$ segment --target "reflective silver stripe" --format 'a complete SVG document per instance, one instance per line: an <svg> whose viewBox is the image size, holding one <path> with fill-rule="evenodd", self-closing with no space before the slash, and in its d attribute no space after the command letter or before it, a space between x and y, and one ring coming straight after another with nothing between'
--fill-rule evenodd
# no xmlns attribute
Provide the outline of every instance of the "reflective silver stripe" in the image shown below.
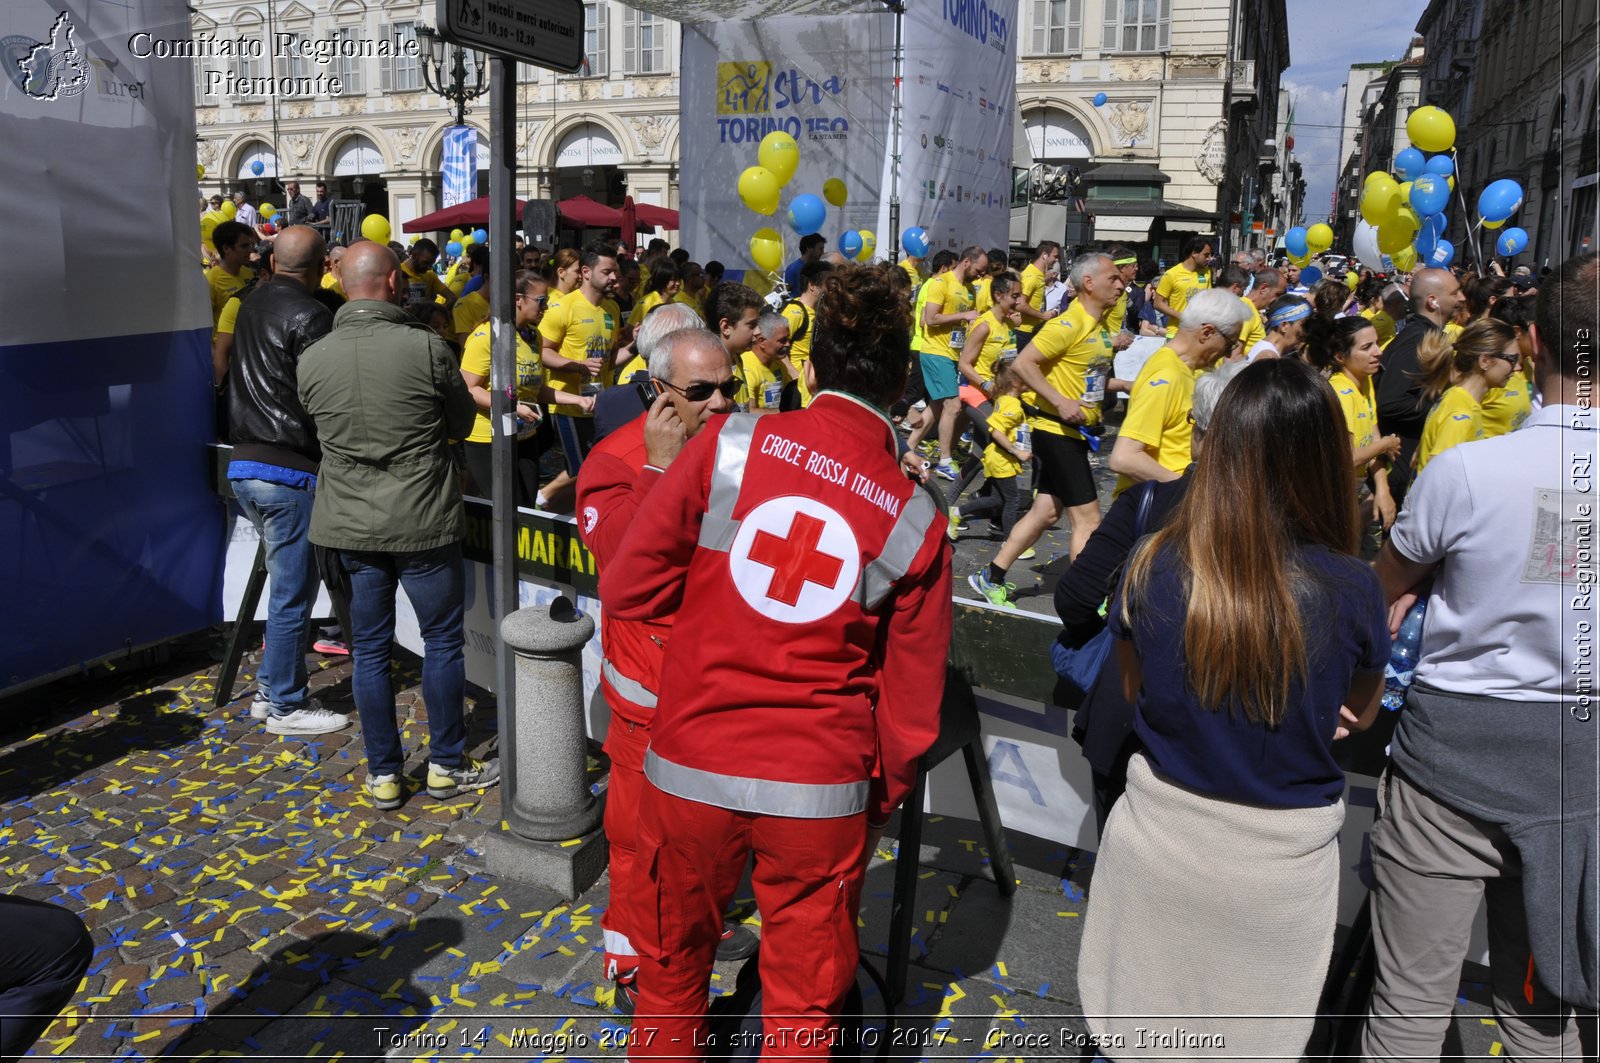
<svg viewBox="0 0 1600 1063"><path fill-rule="evenodd" d="M906 574L923 544L932 521L938 514L938 507L926 491L917 488L903 507L879 555L863 567L852 597L867 611L875 610L892 590L894 583Z"/></svg>
<svg viewBox="0 0 1600 1063"><path fill-rule="evenodd" d="M725 552L730 549L742 522L724 518L713 514L707 514L703 519L698 545L709 550Z"/></svg>
<svg viewBox="0 0 1600 1063"><path fill-rule="evenodd" d="M862 813L867 806L869 781L832 784L811 784L776 781L719 774L679 765L660 757L652 747L645 757L645 774L656 787L678 797L737 811L806 819L836 818Z"/></svg>
<svg viewBox="0 0 1600 1063"><path fill-rule="evenodd" d="M655 708L657 704L657 695L638 682L622 674L609 659L603 659L601 667L603 677L617 693L639 707L646 708Z"/></svg>
<svg viewBox="0 0 1600 1063"><path fill-rule="evenodd" d="M741 486L757 416L748 414L732 414L719 433L707 505L707 514L727 520L731 519Z"/></svg>

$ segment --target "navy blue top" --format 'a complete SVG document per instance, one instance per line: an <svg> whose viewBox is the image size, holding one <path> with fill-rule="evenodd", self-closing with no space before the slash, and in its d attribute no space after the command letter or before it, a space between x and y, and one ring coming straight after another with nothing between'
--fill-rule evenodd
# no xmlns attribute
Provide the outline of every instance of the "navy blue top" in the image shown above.
<svg viewBox="0 0 1600 1063"><path fill-rule="evenodd" d="M1358 559L1310 545L1297 551L1307 658L1307 675L1290 686L1290 710L1276 729L1249 720L1237 703L1212 711L1200 705L1187 681L1183 645L1188 583L1173 551L1166 548L1155 560L1143 601L1136 602L1131 631L1120 619L1125 582L1109 609L1110 628L1115 637L1132 640L1141 659L1142 681L1134 725L1153 767L1172 782L1220 798L1274 808L1323 807L1341 798L1345 779L1330 750L1341 707L1356 672L1381 672L1389 657L1390 643L1384 597L1374 572Z"/></svg>

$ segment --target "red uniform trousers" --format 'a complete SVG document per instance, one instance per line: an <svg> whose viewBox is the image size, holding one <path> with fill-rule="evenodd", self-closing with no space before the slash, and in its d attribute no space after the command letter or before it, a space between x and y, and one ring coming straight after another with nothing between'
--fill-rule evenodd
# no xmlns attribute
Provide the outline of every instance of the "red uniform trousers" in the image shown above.
<svg viewBox="0 0 1600 1063"><path fill-rule="evenodd" d="M603 748L611 762L603 825L609 848L609 905L600 920L604 937L606 978L614 981L638 968L637 948L631 943L632 927L637 924L636 858L639 808L645 785L643 765L650 738L650 725L625 718L613 707L610 711L609 729ZM614 704L615 696L605 690L606 701Z"/></svg>
<svg viewBox="0 0 1600 1063"><path fill-rule="evenodd" d="M763 1058L825 1058L831 1054L831 1039L844 998L855 978L858 958L856 923L864 873L865 813L829 819L802 819L745 813L679 798L660 790L647 781L639 810L638 873L641 918L631 932L639 954L639 999L630 1040L629 1058L705 1058L708 988L726 909L751 851L755 854L753 885L762 920Z"/></svg>

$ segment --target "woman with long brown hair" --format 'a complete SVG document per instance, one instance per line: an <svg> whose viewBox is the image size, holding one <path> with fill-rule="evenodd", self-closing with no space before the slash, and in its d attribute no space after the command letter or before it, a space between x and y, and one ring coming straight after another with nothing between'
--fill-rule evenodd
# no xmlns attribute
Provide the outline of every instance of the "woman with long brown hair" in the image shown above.
<svg viewBox="0 0 1600 1063"><path fill-rule="evenodd" d="M1171 521L1137 548L1109 613L1127 697L1136 704L1135 727L1143 750L1130 759L1126 792L1111 811L1097 862L1079 965L1079 987L1088 1026L1115 1059L1147 1054L1299 1059L1312 1024L1333 941L1339 871L1337 835L1344 819L1343 774L1332 755L1333 740L1375 718L1390 646L1384 597L1373 572L1356 557L1358 526L1344 420L1328 382L1300 361L1270 358L1244 368L1221 396L1186 493ZM1139 1027L1208 1035L1206 1043L1141 1043Z"/></svg>
<svg viewBox="0 0 1600 1063"><path fill-rule="evenodd" d="M1456 445L1485 437L1482 404L1489 391L1503 387L1522 361L1515 327L1490 317L1471 321L1452 342L1444 332L1430 334L1422 340L1418 350L1418 362L1422 377L1424 402L1432 403L1415 457L1415 469L1419 474L1434 457Z"/></svg>

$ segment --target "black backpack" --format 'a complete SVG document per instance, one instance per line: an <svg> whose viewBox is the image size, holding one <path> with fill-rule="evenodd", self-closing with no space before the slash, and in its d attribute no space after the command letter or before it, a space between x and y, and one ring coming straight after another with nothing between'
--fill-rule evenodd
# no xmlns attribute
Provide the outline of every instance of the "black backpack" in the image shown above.
<svg viewBox="0 0 1600 1063"><path fill-rule="evenodd" d="M811 317L811 313L798 298L788 299L779 310L780 315L791 306L799 306L802 310L801 321L798 329L791 332L790 343L800 342L808 333Z"/></svg>

